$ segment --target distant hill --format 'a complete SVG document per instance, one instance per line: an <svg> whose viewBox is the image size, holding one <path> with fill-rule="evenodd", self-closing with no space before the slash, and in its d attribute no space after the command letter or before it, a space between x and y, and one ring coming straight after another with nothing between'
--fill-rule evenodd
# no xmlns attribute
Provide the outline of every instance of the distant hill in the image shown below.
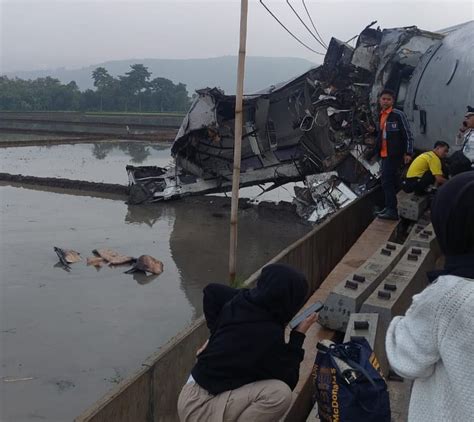
<svg viewBox="0 0 474 422"><path fill-rule="evenodd" d="M59 79L63 83L68 83L73 80L77 83L81 90L94 87L91 75L92 71L99 66L104 67L114 76L121 75L130 70L130 65L138 63L145 65L152 74L152 78L157 77L166 77L175 83L181 82L186 84L190 95L198 88L218 86L228 94L235 94L237 59L235 55L215 58L199 59L132 59L100 63L78 69L69 69L63 68L33 71L22 71L6 73L7 77L17 77L23 79L32 79L49 76ZM317 64L301 58L278 57L246 57L245 93L252 93L275 83L287 80L308 70Z"/></svg>

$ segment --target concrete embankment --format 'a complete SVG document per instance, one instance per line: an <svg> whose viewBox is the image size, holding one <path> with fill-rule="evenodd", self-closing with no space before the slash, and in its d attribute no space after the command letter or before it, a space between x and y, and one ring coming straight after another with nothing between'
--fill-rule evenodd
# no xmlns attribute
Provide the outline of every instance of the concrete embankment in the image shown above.
<svg viewBox="0 0 474 422"><path fill-rule="evenodd" d="M76 421L108 422L143 421L177 421L176 404L178 395L187 378L195 360L195 353L209 335L203 318L201 318L173 339L156 354L143 363L141 368L136 374L124 381L108 394L78 417ZM356 241L372 220L372 209L380 192L375 190L358 199L354 203L338 212L325 222L285 249L268 263L282 262L295 266L305 274L309 282L311 292L316 291L328 275ZM259 270L246 280L246 285L250 286L254 284L261 270ZM300 380L304 385L307 380ZM291 421L305 420L298 418Z"/></svg>
<svg viewBox="0 0 474 422"><path fill-rule="evenodd" d="M345 279L375 252L378 248L389 240L397 226L397 222L376 219L368 227L325 279L320 286L308 300L305 307L318 301L324 302L333 289L341 280ZM335 340L336 332L315 323L308 331L304 345L305 357L301 364L299 381L294 391L294 401L286 418L287 422L298 421L305 421L312 407L312 399L314 392L313 376L312 375L317 342L326 339Z"/></svg>
<svg viewBox="0 0 474 422"><path fill-rule="evenodd" d="M173 140L183 119L183 115L177 114L123 114L64 112L0 112L0 130L11 131L27 131L72 134L97 134L121 136L155 138L159 140Z"/></svg>

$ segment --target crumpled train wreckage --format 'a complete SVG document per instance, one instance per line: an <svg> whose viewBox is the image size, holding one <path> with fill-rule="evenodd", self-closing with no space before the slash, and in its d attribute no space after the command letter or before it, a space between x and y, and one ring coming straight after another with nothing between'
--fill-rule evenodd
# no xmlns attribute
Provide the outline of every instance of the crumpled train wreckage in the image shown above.
<svg viewBox="0 0 474 422"><path fill-rule="evenodd" d="M305 180L306 189L295 187L295 197L298 213L314 223L339 208L348 204L376 182L379 174L379 163L370 163L363 157L375 140L367 135L367 127L374 124L378 94L382 88L389 87L398 92L397 106L402 108L410 93L409 85L411 77L426 55L430 55L445 35L423 31L415 27L381 30L366 27L359 36L355 48L334 38L330 42L323 64L292 80L244 97L244 122L242 142L241 187L272 182L274 187L292 181ZM200 90L180 128L172 148L175 165L169 168L127 166L130 185L130 203L152 202L196 194L231 191L233 162L235 97L227 95L218 88Z"/></svg>

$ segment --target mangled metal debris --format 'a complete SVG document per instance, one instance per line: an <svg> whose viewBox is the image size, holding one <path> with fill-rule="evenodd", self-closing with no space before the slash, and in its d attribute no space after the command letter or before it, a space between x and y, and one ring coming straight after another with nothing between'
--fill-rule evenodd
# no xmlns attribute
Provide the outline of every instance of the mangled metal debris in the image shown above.
<svg viewBox="0 0 474 422"><path fill-rule="evenodd" d="M330 42L323 64L289 81L245 97L240 187L271 182L279 185L292 181L303 180L309 175L331 172L332 179L314 187L314 178L309 187L312 196L329 183L332 190L331 199L316 202L308 218L315 222L370 187L379 174L379 165L365 160L366 152L376 141L366 132L376 119L377 95L383 87L393 88L398 94L397 107L404 109L414 126L415 146L421 149L431 146L431 140L427 140L426 111L417 109L420 78L437 50L442 46L445 36L459 44L474 26L472 22L440 33L425 32L415 27L382 30L367 27L360 33L355 48L334 38ZM135 204L177 198L188 195L230 191L233 163L235 97L227 95L217 88L197 90L197 95L179 130L172 148L175 165L169 168L127 166L130 186L129 202ZM456 67L465 67L467 63L458 61ZM336 173L338 182L335 187L333 177ZM296 198L302 199L299 191Z"/></svg>
<svg viewBox="0 0 474 422"><path fill-rule="evenodd" d="M305 180L306 188L301 188L295 187L295 197L294 202L297 207L297 213L303 218L312 223L316 223L321 221L329 215L342 208L348 205L357 198L357 194L350 189L346 184L342 182L338 176L336 171L307 176Z"/></svg>

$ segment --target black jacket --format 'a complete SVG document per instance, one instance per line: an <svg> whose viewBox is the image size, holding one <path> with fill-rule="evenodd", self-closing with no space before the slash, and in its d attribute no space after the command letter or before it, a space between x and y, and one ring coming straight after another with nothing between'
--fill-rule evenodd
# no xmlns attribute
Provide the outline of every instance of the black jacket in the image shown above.
<svg viewBox="0 0 474 422"><path fill-rule="evenodd" d="M204 290L204 312L207 324L211 334L207 348L200 354L192 371L192 376L198 384L212 394L216 395L222 392L235 389L252 382L268 379L277 379L283 381L292 389L296 386L299 376L299 367L304 355L303 344L305 335L293 330L288 343L285 342L284 331L286 325L296 313L304 302L307 290L307 285L304 276L287 266L280 264L273 264L264 268L255 288L239 290L218 284L210 284Z"/></svg>
<svg viewBox="0 0 474 422"><path fill-rule="evenodd" d="M401 159L404 154L413 155L413 138L408 121L404 113L397 109L393 108L387 119L386 124L387 154L389 158ZM377 134L375 151L379 156L381 151L383 130L379 127L379 123L377 123Z"/></svg>

